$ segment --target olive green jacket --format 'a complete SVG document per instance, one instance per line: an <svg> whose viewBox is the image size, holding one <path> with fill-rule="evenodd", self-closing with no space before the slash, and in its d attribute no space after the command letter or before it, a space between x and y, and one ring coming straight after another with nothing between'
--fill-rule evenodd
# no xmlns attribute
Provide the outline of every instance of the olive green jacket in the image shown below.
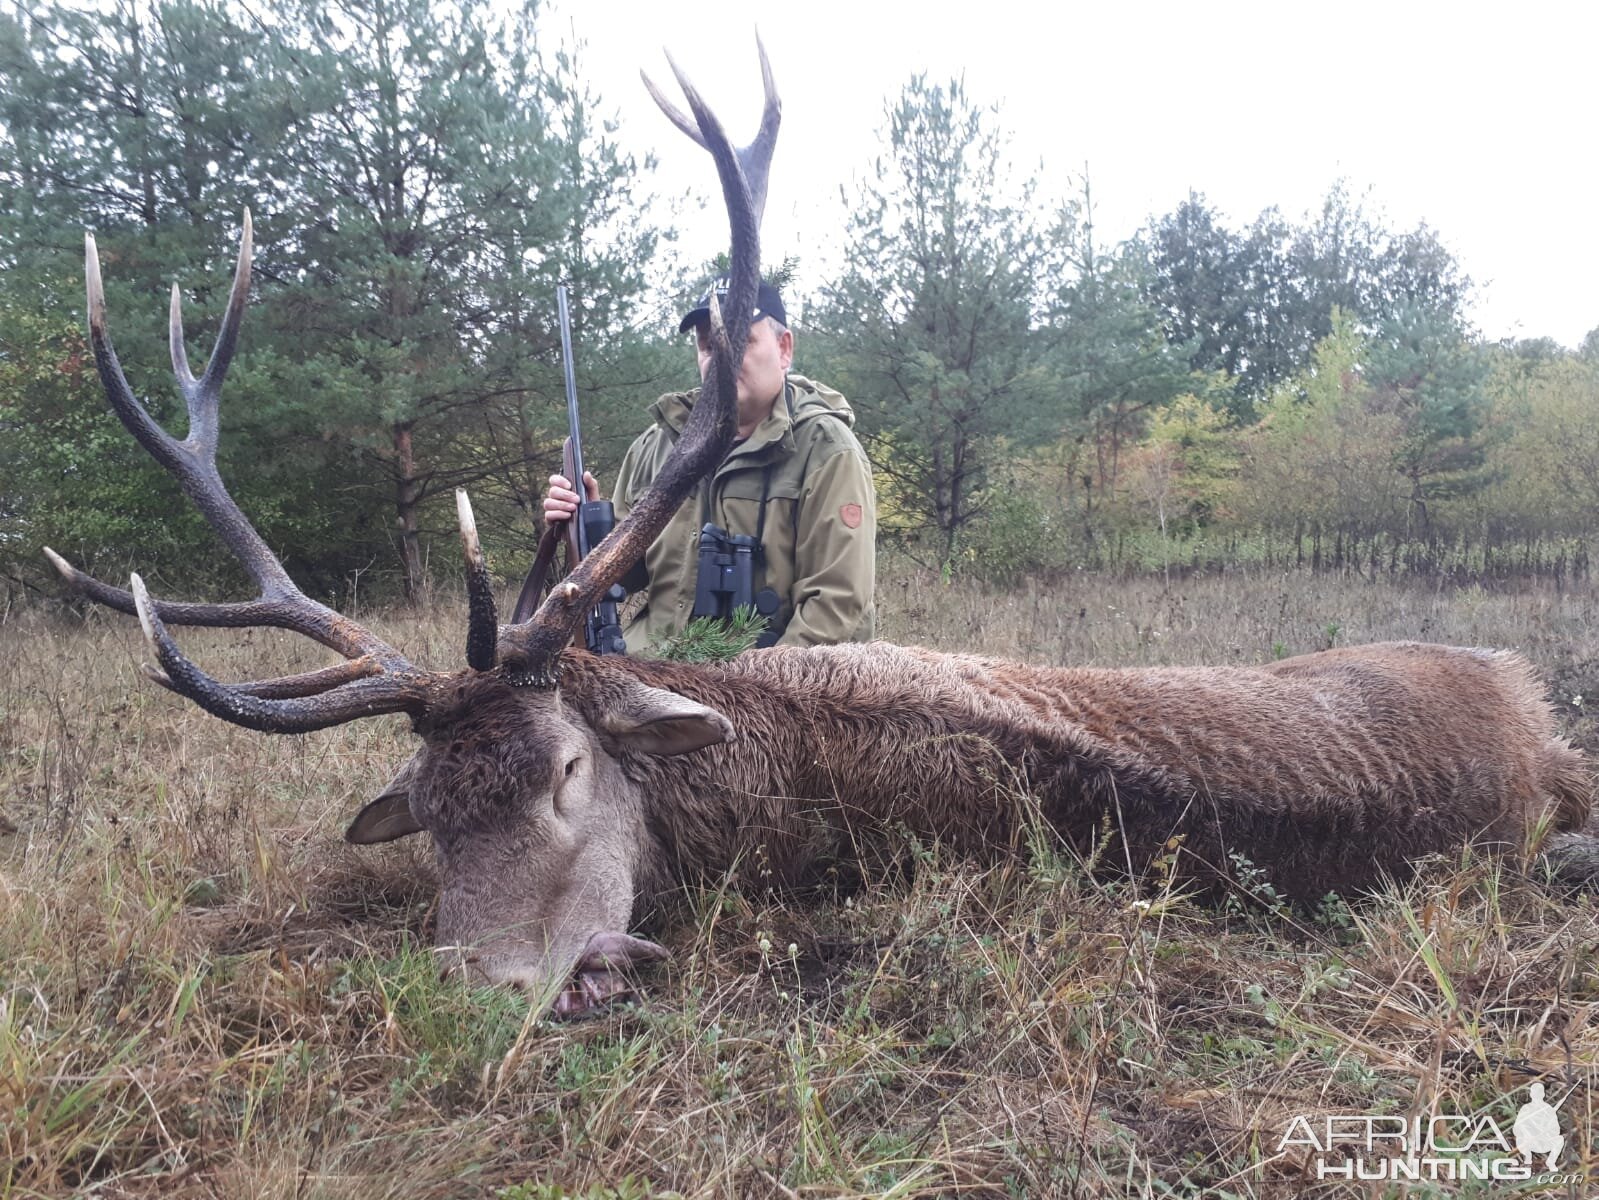
<svg viewBox="0 0 1599 1200"><path fill-rule="evenodd" d="M766 518L761 535L765 562L755 570L754 590L771 587L783 602L775 620L784 630L779 645L804 645L869 640L874 632L876 501L870 465L851 429L855 416L841 393L791 373L784 394L749 438L735 446L707 482L703 479L646 553L647 603L623 627L629 653L648 653L654 641L684 629L694 604L700 529L707 520L734 534L757 535L763 486L767 487ZM618 520L646 493L681 433L699 391L663 395L651 408L656 422L633 442L623 461L613 496Z"/></svg>

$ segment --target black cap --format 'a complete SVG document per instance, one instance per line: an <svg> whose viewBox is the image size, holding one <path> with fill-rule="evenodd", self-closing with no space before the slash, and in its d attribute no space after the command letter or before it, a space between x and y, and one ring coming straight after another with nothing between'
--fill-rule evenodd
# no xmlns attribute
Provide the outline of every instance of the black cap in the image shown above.
<svg viewBox="0 0 1599 1200"><path fill-rule="evenodd" d="M699 301L697 305L684 316L679 327L679 332L684 333L709 320L709 304L713 289L719 303L725 303L730 281L725 276L716 280ZM756 306L752 313L752 320L770 316L780 325L787 326L786 312L781 295L775 287L763 281L759 285Z"/></svg>

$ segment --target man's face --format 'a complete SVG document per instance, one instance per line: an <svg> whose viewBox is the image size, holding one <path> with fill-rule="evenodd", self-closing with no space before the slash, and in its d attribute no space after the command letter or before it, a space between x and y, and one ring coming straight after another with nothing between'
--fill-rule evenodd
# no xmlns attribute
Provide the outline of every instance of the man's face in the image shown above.
<svg viewBox="0 0 1599 1200"><path fill-rule="evenodd" d="M779 328L771 319L762 317L752 324L738 379L737 398L741 416L765 409L780 393L793 356L793 336L791 331ZM698 360L702 383L712 359L707 324L698 328Z"/></svg>

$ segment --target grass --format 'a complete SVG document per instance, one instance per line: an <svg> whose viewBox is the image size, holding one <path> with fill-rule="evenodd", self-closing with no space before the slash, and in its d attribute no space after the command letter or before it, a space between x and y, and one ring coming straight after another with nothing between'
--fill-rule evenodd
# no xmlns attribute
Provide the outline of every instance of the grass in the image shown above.
<svg viewBox="0 0 1599 1200"><path fill-rule="evenodd" d="M1383 1196L1382 1185L1314 1181L1302 1146L1277 1147L1295 1115L1489 1113L1506 1129L1533 1078L1562 1097L1563 1171L1599 1168L1590 1136L1599 1026L1599 919L1589 898L1553 891L1469 850L1374 898L1339 897L1301 913L1258 893L1216 907L1097 881L1039 830L1022 859L982 869L931 846L906 846L910 878L871 881L847 899L801 904L719 888L686 894L656 935L676 956L650 979L645 1002L565 1026L534 1020L518 995L439 981L428 951L434 882L426 845L346 848L341 827L409 750L403 721L369 721L305 737L273 738L229 727L145 683L134 621L20 613L0 627L0 1196L502 1197L510 1199L785 1196ZM998 592L901 573L883 583L881 632L891 639L1061 663L1259 662L1336 643L1405 637L1518 647L1543 670L1571 737L1599 748L1599 598L1587 591L1435 590L1291 575L1204 577L1164 590L1157 581L1078 576L1059 589ZM319 666L323 652L274 634L187 631L182 643L224 678ZM372 622L422 662L455 664L465 617L455 605ZM1497 1195L1511 1184L1446 1185L1410 1194Z"/></svg>

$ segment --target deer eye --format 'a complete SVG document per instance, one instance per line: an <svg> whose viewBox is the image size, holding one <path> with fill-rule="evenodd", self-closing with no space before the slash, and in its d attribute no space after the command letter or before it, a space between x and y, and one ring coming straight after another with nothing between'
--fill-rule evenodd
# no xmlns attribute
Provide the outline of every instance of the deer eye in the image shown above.
<svg viewBox="0 0 1599 1200"><path fill-rule="evenodd" d="M565 777L571 777L575 771L580 760L577 758L573 758L566 763L564 770Z"/></svg>

